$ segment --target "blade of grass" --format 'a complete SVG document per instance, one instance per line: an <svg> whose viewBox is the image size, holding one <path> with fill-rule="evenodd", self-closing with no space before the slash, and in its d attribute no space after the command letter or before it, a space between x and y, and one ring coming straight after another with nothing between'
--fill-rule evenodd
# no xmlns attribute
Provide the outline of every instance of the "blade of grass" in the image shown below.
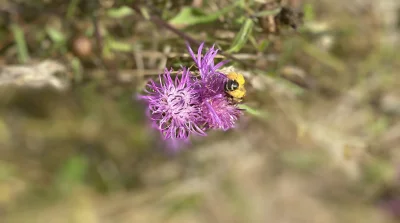
<svg viewBox="0 0 400 223"><path fill-rule="evenodd" d="M82 69L82 65L80 61L77 57L73 57L71 61L71 65L74 75L74 80L77 82L81 82L83 78Z"/></svg>
<svg viewBox="0 0 400 223"><path fill-rule="evenodd" d="M73 15L74 16L78 5L80 1L81 0L71 0L68 6L67 11L66 17L68 20L73 19Z"/></svg>
<svg viewBox="0 0 400 223"><path fill-rule="evenodd" d="M240 103L239 108L244 110L251 115L255 116L256 117L261 118L265 120L267 119L269 115L268 114L267 112L263 112L259 111L256 109L254 109L249 106L244 104L241 104Z"/></svg>
<svg viewBox="0 0 400 223"><path fill-rule="evenodd" d="M256 17L263 17L273 15L277 15L281 10L280 6L279 8L278 8L271 10L265 10L258 12L254 13L253 16Z"/></svg>
<svg viewBox="0 0 400 223"><path fill-rule="evenodd" d="M111 39L108 39L107 44L109 45L110 49L121 52L132 52L133 48L133 46L131 44L122 42L115 40Z"/></svg>
<svg viewBox="0 0 400 223"><path fill-rule="evenodd" d="M51 27L46 27L46 29L45 29L48 35L53 42L57 44L61 44L65 42L66 40L66 39L65 35L61 32Z"/></svg>
<svg viewBox="0 0 400 223"><path fill-rule="evenodd" d="M29 55L26 42L25 40L24 33L20 26L14 23L14 24L11 25L11 29L16 43L18 55L18 59L20 63L26 63L29 59Z"/></svg>
<svg viewBox="0 0 400 223"><path fill-rule="evenodd" d="M127 6L123 6L119 8L113 8L109 10L108 9L107 15L108 17L116 19L122 18L133 14L133 10L129 7Z"/></svg>
<svg viewBox="0 0 400 223"><path fill-rule="evenodd" d="M344 62L343 62L338 58L337 58L328 52L323 51L314 45L310 44L304 40L302 42L304 52L318 61L323 64L335 70L340 73L344 72L348 69L347 68Z"/></svg>
<svg viewBox="0 0 400 223"><path fill-rule="evenodd" d="M175 34L194 46L199 46L201 42L195 39L191 36L181 31L162 19L158 16L154 15L149 16L151 17L146 17L143 13L141 9L137 4L132 4L132 9L139 14L144 18L149 20L153 23L162 28L164 28ZM255 65L244 60L241 60L237 58L231 54L220 50L220 54L233 61L243 65L246 69L252 69L259 72L262 72L262 70L255 68ZM297 85L300 87L304 87L305 86Z"/></svg>
<svg viewBox="0 0 400 223"><path fill-rule="evenodd" d="M230 53L237 52L244 46L248 39L252 31L254 26L254 22L251 18L247 18L243 24L240 30L236 36L230 48L226 52Z"/></svg>
<svg viewBox="0 0 400 223"><path fill-rule="evenodd" d="M86 157L77 155L70 158L67 161L60 169L57 176L56 182L55 182L61 192L69 192L72 188L72 186L76 186L82 183L83 183L85 175L86 175L88 168L88 161Z"/></svg>
<svg viewBox="0 0 400 223"><path fill-rule="evenodd" d="M50 27L46 27L46 29L45 29L48 36L49 36L53 43L53 47L52 45L53 50L57 50L63 53L67 52L67 39L63 32L57 30L57 29Z"/></svg>
<svg viewBox="0 0 400 223"><path fill-rule="evenodd" d="M238 3L235 3L213 13L208 14L204 12L197 8L191 7L186 7L181 10L176 16L169 21L171 24L176 25L186 25L186 26L212 22L216 20L221 16L230 12L236 7Z"/></svg>
<svg viewBox="0 0 400 223"><path fill-rule="evenodd" d="M313 21L315 18L315 12L313 4L309 3L308 3L303 6L304 14L304 21Z"/></svg>

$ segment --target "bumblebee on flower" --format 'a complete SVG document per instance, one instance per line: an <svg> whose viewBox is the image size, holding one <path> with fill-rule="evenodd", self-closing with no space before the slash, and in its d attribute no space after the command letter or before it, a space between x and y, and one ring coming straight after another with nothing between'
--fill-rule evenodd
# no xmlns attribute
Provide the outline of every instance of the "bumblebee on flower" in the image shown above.
<svg viewBox="0 0 400 223"><path fill-rule="evenodd" d="M225 131L235 127L236 122L242 114L242 111L238 108L238 104L245 95L244 82L244 78L239 74L233 73L225 74L220 72L220 68L225 65L228 61L224 61L214 64L214 59L218 52L213 45L204 55L202 54L204 42L198 48L197 54L187 45L188 50L196 66L196 71L190 71L183 66L179 72L180 75L173 80L171 76L172 70L165 70L164 74L160 75L157 82L151 80L147 83L144 95L140 95L139 98L145 101L148 107L148 115L153 125L161 134L164 140L176 140L187 142L191 134L195 135L206 136L206 132L210 129L220 129ZM200 75L193 75L197 73Z"/></svg>

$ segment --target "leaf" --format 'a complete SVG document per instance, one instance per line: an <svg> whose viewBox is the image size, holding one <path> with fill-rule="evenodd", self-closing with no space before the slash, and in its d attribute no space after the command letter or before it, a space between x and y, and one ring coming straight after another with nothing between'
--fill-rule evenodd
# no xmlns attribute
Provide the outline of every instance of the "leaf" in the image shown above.
<svg viewBox="0 0 400 223"><path fill-rule="evenodd" d="M175 25L183 25L187 26L199 24L212 22L218 19L219 17L232 11L232 9L236 7L236 4L233 4L218 11L213 13L208 14L201 10L202 9L191 7L184 7L175 17L168 21L172 24Z"/></svg>
<svg viewBox="0 0 400 223"><path fill-rule="evenodd" d="M253 14L253 16L258 17L264 17L273 15L277 15L281 10L280 6L279 8L278 8L271 10L264 10Z"/></svg>
<svg viewBox="0 0 400 223"><path fill-rule="evenodd" d="M88 168L88 162L86 158L82 156L74 156L67 160L67 161L61 168L58 174L57 179L57 184L61 190L65 192L70 190L72 185L73 186L78 185L82 183L87 172Z"/></svg>
<svg viewBox="0 0 400 223"><path fill-rule="evenodd" d="M45 29L47 30L46 31L51 40L55 43L64 43L66 39L66 38L63 33L53 28L49 27Z"/></svg>
<svg viewBox="0 0 400 223"><path fill-rule="evenodd" d="M315 13L313 5L310 3L306 3L308 4L305 4L303 8L304 14L304 20L307 21L313 21L315 18Z"/></svg>
<svg viewBox="0 0 400 223"><path fill-rule="evenodd" d="M230 48L230 49L227 50L228 53L232 53L240 51L240 49L244 46L248 39L252 31L254 26L254 22L252 19L248 18L247 18L242 26L240 30L236 36Z"/></svg>
<svg viewBox="0 0 400 223"><path fill-rule="evenodd" d="M129 7L125 6L123 6L119 8L113 8L109 10L108 9L107 15L112 18L116 18L116 19L125 17L133 14L133 10Z"/></svg>
<svg viewBox="0 0 400 223"><path fill-rule="evenodd" d="M113 40L109 40L108 43L111 50L113 50L121 52L132 52L133 48L131 44L126 43Z"/></svg>
<svg viewBox="0 0 400 223"><path fill-rule="evenodd" d="M394 178L395 174L395 170L391 164L383 160L375 159L371 159L368 163L364 168L363 170L364 175L363 176L365 181L372 184L379 184L385 182L387 182Z"/></svg>
<svg viewBox="0 0 400 223"><path fill-rule="evenodd" d="M335 56L328 52L322 50L316 46L307 42L303 40L302 39L303 45L303 49L305 53L312 57L317 61L318 61L323 64L330 67L340 73L346 72L348 68L347 67L345 63L339 58Z"/></svg>
<svg viewBox="0 0 400 223"><path fill-rule="evenodd" d="M77 57L73 57L71 61L71 65L74 75L74 80L77 82L81 82L83 78L82 73L82 65L80 61Z"/></svg>
<svg viewBox="0 0 400 223"><path fill-rule="evenodd" d="M18 58L21 63L25 63L26 62L30 59L29 56L27 45L25 40L24 33L20 26L16 24L12 24L11 26L11 30L13 34L16 44L17 48Z"/></svg>
<svg viewBox="0 0 400 223"><path fill-rule="evenodd" d="M78 7L80 0L71 0L68 6L67 11L67 16L66 14L67 19L73 19L74 16Z"/></svg>
<svg viewBox="0 0 400 223"><path fill-rule="evenodd" d="M261 112L248 106L244 104L240 104L239 107L241 109L243 109L248 113L256 117L263 118L261 119L266 119L268 118L268 114L265 112Z"/></svg>
<svg viewBox="0 0 400 223"><path fill-rule="evenodd" d="M261 52L265 51L268 46L270 45L270 41L267 40L267 39L263 39L265 40L262 40L260 44L258 46L258 51Z"/></svg>

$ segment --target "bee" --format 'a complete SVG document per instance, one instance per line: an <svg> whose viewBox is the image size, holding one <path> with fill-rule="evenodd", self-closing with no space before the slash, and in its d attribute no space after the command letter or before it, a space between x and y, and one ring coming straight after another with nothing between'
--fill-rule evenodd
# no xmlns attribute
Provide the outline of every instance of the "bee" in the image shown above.
<svg viewBox="0 0 400 223"><path fill-rule="evenodd" d="M241 102L246 94L246 90L244 84L245 84L245 80L243 75L235 72L230 72L225 76L227 76L227 80L224 86L225 92L231 97L233 101L237 103Z"/></svg>

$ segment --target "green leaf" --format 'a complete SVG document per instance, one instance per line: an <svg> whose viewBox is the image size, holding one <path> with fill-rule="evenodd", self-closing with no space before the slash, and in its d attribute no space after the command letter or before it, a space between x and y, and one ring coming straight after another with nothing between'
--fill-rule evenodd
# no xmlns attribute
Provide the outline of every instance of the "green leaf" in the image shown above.
<svg viewBox="0 0 400 223"><path fill-rule="evenodd" d="M239 107L239 108L244 110L248 113L256 117L258 117L263 119L267 119L268 118L268 114L265 112L261 112L248 106L244 104L240 104Z"/></svg>
<svg viewBox="0 0 400 223"><path fill-rule="evenodd" d="M218 19L219 17L232 11L232 9L236 7L236 4L233 4L218 11L213 13L208 14L201 10L202 9L191 7L184 7L175 17L168 21L172 24L175 25L187 25L185 26L212 22Z"/></svg>
<svg viewBox="0 0 400 223"><path fill-rule="evenodd" d="M363 176L365 181L372 184L378 184L389 181L394 178L395 173L396 175L395 170L391 164L383 160L373 159L364 167L363 172L364 170L364 174Z"/></svg>
<svg viewBox="0 0 400 223"><path fill-rule="evenodd" d="M281 10L280 6L279 8L278 8L271 10L264 10L253 14L253 16L258 17L263 17L273 15L277 15Z"/></svg>
<svg viewBox="0 0 400 223"><path fill-rule="evenodd" d="M108 9L107 15L112 18L116 18L116 19L125 17L133 14L133 10L129 7L125 6L123 6L119 8L113 8L109 10Z"/></svg>
<svg viewBox="0 0 400 223"><path fill-rule="evenodd" d="M75 186L80 184L83 183L84 177L87 172L88 168L88 162L86 158L87 157L79 156L74 156L67 160L67 161L61 168L59 174L58 172L57 180L57 184L60 190L64 192L68 192L71 188L71 186Z"/></svg>
<svg viewBox="0 0 400 223"><path fill-rule="evenodd" d="M78 7L80 0L71 0L68 6L67 11L67 16L66 14L67 19L73 19L74 16Z"/></svg>
<svg viewBox="0 0 400 223"><path fill-rule="evenodd" d="M346 65L341 59L330 53L322 50L313 44L311 44L305 41L306 40L301 40L303 44L303 49L305 53L312 57L317 61L336 70L336 71L341 73L346 72L347 68L348 69Z"/></svg>
<svg viewBox="0 0 400 223"><path fill-rule="evenodd" d="M232 53L240 51L240 49L244 46L248 39L252 31L254 26L254 22L252 19L248 18L247 18L240 30L236 36L230 48L230 49L227 50L228 53Z"/></svg>
<svg viewBox="0 0 400 223"><path fill-rule="evenodd" d="M313 5L310 3L306 3L308 4L305 4L303 8L304 14L304 21L313 21L315 18L315 13Z"/></svg>
<svg viewBox="0 0 400 223"><path fill-rule="evenodd" d="M270 45L270 41L266 39L264 40L262 40L258 47L258 51L261 52L265 51L268 46Z"/></svg>
<svg viewBox="0 0 400 223"><path fill-rule="evenodd" d="M64 43L66 40L66 38L63 33L51 27L47 27L46 30L47 33L51 40L55 43Z"/></svg>
<svg viewBox="0 0 400 223"><path fill-rule="evenodd" d="M130 44L113 40L110 39L108 42L110 49L113 50L121 52L132 52L133 48L134 47Z"/></svg>
<svg viewBox="0 0 400 223"><path fill-rule="evenodd" d="M149 10L145 7L141 7L140 10L141 14L146 20L150 20L151 14L150 16Z"/></svg>
<svg viewBox="0 0 400 223"><path fill-rule="evenodd" d="M28 61L29 59L29 55L27 45L25 40L24 33L20 26L16 24L12 24L11 26L11 30L13 34L16 44L17 48L18 58L21 63L24 63Z"/></svg>
<svg viewBox="0 0 400 223"><path fill-rule="evenodd" d="M73 57L71 61L71 66L74 74L74 78L76 82L81 82L83 78L82 71L82 65L80 61L77 57Z"/></svg>

